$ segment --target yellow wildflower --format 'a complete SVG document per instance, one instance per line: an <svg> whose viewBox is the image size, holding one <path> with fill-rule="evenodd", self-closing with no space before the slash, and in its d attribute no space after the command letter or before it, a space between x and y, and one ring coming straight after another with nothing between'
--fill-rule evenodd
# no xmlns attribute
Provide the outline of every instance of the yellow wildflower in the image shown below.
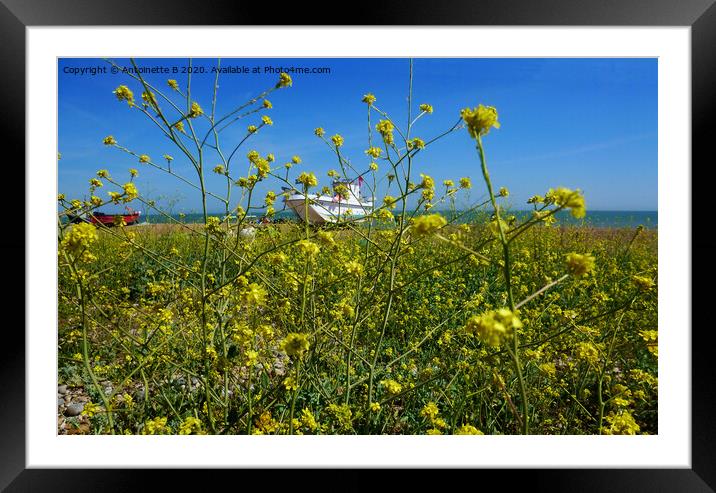
<svg viewBox="0 0 716 493"><path fill-rule="evenodd" d="M570 253L566 255L567 268L570 274L577 276L583 276L593 271L595 266L595 260L593 256L589 254L584 254Z"/></svg>
<svg viewBox="0 0 716 493"><path fill-rule="evenodd" d="M471 425L465 424L456 429L454 435L483 435L485 434L475 427Z"/></svg>
<svg viewBox="0 0 716 493"><path fill-rule="evenodd" d="M375 159L381 156L382 151L383 150L377 147L371 147L365 151L366 154L374 158Z"/></svg>
<svg viewBox="0 0 716 493"><path fill-rule="evenodd" d="M370 106L371 105L376 101L376 97L373 94L369 93L365 95L364 95L362 99L362 101Z"/></svg>
<svg viewBox="0 0 716 493"><path fill-rule="evenodd" d="M280 348L288 355L301 357L309 348L308 335L301 333L289 333L281 343Z"/></svg>
<svg viewBox="0 0 716 493"><path fill-rule="evenodd" d="M609 426L603 430L603 433L609 435L634 435L640 431L640 427L636 422L630 412L623 410L616 414L611 413L605 418Z"/></svg>
<svg viewBox="0 0 716 493"><path fill-rule="evenodd" d="M292 86L292 78L286 73L280 73L278 84L277 82L276 87L280 88Z"/></svg>
<svg viewBox="0 0 716 493"><path fill-rule="evenodd" d="M302 184L307 188L313 187L317 186L318 182L316 177L313 172L302 172L298 177L297 181Z"/></svg>
<svg viewBox="0 0 716 493"><path fill-rule="evenodd" d="M336 147L341 147L344 143L344 139L341 135L337 134L333 136L332 135L331 139L333 143Z"/></svg>
<svg viewBox="0 0 716 493"><path fill-rule="evenodd" d="M419 107L419 109L423 112L430 114L433 113L433 109L432 105L428 104L421 104Z"/></svg>
<svg viewBox="0 0 716 493"><path fill-rule="evenodd" d="M124 85L119 85L113 92L119 101L127 101L130 107L134 102L134 96L132 91L128 87Z"/></svg>
<svg viewBox="0 0 716 493"><path fill-rule="evenodd" d="M550 190L547 195L557 206L564 207L569 209L573 217L578 218L582 218L586 216L585 200L580 190L573 191L566 188L561 187L556 190Z"/></svg>
<svg viewBox="0 0 716 493"><path fill-rule="evenodd" d="M61 243L64 248L74 256L76 257L98 240L98 236L95 226L90 223L80 223L72 226L69 231L65 234Z"/></svg>
<svg viewBox="0 0 716 493"><path fill-rule="evenodd" d="M138 192L135 185L131 182L130 182L123 184L123 188L125 196L124 201L126 202L130 201L134 199L138 196Z"/></svg>
<svg viewBox="0 0 716 493"><path fill-rule="evenodd" d="M439 214L432 214L428 215L424 215L414 219L411 229L416 236L431 235L435 233L447 224L447 220Z"/></svg>
<svg viewBox="0 0 716 493"><path fill-rule="evenodd" d="M185 418L179 426L178 434L182 435L201 434L201 430L202 424L200 420L192 416L190 416Z"/></svg>
<svg viewBox="0 0 716 493"><path fill-rule="evenodd" d="M420 414L425 417L432 421L439 415L439 409L435 402L430 401L421 410Z"/></svg>
<svg viewBox="0 0 716 493"><path fill-rule="evenodd" d="M461 116L467 125L468 131L473 138L488 134L491 128L500 128L500 124L498 121L498 114L496 108L489 106L484 106L480 104L477 108L472 109L466 108L461 111Z"/></svg>
<svg viewBox="0 0 716 493"><path fill-rule="evenodd" d="M397 381L390 379L380 381L380 383L386 390L389 394L394 395L399 394L402 390L402 385L397 382Z"/></svg>
<svg viewBox="0 0 716 493"><path fill-rule="evenodd" d="M636 275L632 277L633 284L643 291L646 291L652 288L655 284L651 278Z"/></svg>
<svg viewBox="0 0 716 493"><path fill-rule="evenodd" d="M517 315L507 308L502 308L495 311L489 311L477 316L473 316L467 321L466 328L468 332L473 333L484 343L491 346L496 347L500 346L506 338L512 335L514 330L522 327L522 324Z"/></svg>
<svg viewBox="0 0 716 493"><path fill-rule="evenodd" d="M393 144L394 140L393 135L394 126L392 122L388 120L380 120L376 126L376 130L380 133L385 143L389 145Z"/></svg>
<svg viewBox="0 0 716 493"><path fill-rule="evenodd" d="M315 256L320 252L320 248L317 244L312 242L308 240L302 240L297 243L297 247L301 250L306 254L310 256Z"/></svg>
<svg viewBox="0 0 716 493"><path fill-rule="evenodd" d="M351 275L359 276L363 273L364 267L360 262L354 260L346 263L345 268L346 272Z"/></svg>

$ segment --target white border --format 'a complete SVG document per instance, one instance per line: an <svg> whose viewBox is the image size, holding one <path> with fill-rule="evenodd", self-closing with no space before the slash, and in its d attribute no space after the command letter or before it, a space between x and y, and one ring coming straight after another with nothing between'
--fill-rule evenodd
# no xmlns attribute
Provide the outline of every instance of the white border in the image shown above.
<svg viewBox="0 0 716 493"><path fill-rule="evenodd" d="M690 195L690 93L690 27L649 28L520 28L506 27L412 28L237 28L215 27L181 28L88 28L32 27L27 29L27 180L26 219L28 253L27 274L27 467L276 467L285 466L442 467L691 467L691 401L690 212L684 209ZM57 57L121 57L129 55L167 57L207 56L245 57L659 57L659 93L659 315L660 337L659 436L615 437L572 436L396 437L224 437L56 436L56 428L56 204L56 83Z"/></svg>

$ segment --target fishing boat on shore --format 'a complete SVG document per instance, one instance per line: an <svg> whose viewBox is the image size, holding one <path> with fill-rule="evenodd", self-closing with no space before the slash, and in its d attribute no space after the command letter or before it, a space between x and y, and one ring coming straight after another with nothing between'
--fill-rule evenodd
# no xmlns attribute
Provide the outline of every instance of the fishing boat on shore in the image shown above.
<svg viewBox="0 0 716 493"><path fill-rule="evenodd" d="M119 219L117 218L121 218L125 225L132 225L138 223L141 212L127 208L127 213L117 214L107 214L99 211L87 213L83 215L72 215L68 216L69 222L74 223L90 223L96 226L105 226L110 227L116 225Z"/></svg>
<svg viewBox="0 0 716 493"><path fill-rule="evenodd" d="M333 195L310 194L306 195L294 189L283 188L284 192L289 192L284 198L284 202L287 207L293 210L302 221L307 221L312 224L334 223L342 219L362 220L369 216L374 208L372 200L361 197L360 191L364 181L361 176L354 180L338 180L333 182L334 191L342 185L347 191L344 196L337 193Z"/></svg>

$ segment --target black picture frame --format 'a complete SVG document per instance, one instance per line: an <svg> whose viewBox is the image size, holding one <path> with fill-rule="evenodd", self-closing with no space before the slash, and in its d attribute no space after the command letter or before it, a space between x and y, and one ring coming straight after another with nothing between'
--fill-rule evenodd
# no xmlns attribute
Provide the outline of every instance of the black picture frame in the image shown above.
<svg viewBox="0 0 716 493"><path fill-rule="evenodd" d="M14 163L25 162L25 29L29 26L142 25L288 25L303 22L309 25L360 25L605 26L690 26L692 46L692 162L690 171L692 178L692 199L684 198L684 208L692 208L692 227L706 222L709 204L702 170L714 165L706 160L713 139L709 123L716 111L716 9L713 0L666 1L662 0L595 0L501 1L457 0L448 4L415 0L407 4L391 1L379 5L349 6L351 13L318 22L320 12L336 12L336 5L319 2L287 4L266 10L268 4L205 0L201 5L185 0L125 0L117 3L104 0L0 0L0 59L3 65L2 90L2 150L16 150ZM532 491L716 491L716 422L711 415L716 403L715 371L710 354L710 324L692 321L692 469L619 469L520 470L508 472L510 484L524 483ZM25 469L25 337L14 322L3 324L5 333L0 349L1 390L0 409L0 487L12 491L125 491L148 488L147 476L162 482L162 489L169 489L171 484L191 485L188 471L108 470ZM13 235L0 235L1 258L25 258L25 265L33 259L26 256L24 235L13 229ZM26 296L22 274L17 274L15 283L2 283L3 306L17 308ZM692 263L715 251L716 241L692 235ZM30 196L21 166L13 165L13 184L19 196L13 200L16 208ZM505 471L468 471L461 480L475 481L478 474L480 487L487 487L486 478L505 482ZM363 472L354 470L341 473L342 489L367 488ZM272 476L271 490L303 483L308 476L302 473ZM692 308L705 304L712 289L696 289L692 289ZM383 487L405 488L406 475L401 474L380 480ZM221 471L198 480L204 485L217 484L235 471ZM698 262L699 277L706 279L716 270L712 261ZM410 478L422 480L422 471L414 471Z"/></svg>

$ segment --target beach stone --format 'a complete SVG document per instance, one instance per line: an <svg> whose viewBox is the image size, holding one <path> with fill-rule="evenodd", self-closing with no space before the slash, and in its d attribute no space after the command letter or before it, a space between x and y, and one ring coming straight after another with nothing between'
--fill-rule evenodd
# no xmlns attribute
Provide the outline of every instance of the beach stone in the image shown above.
<svg viewBox="0 0 716 493"><path fill-rule="evenodd" d="M145 388L141 387L134 392L134 400L137 402L143 402L145 397L144 389Z"/></svg>
<svg viewBox="0 0 716 493"><path fill-rule="evenodd" d="M64 399L59 397L58 396L57 403L58 403L58 407L62 406L63 404L64 406Z"/></svg>
<svg viewBox="0 0 716 493"><path fill-rule="evenodd" d="M58 393L61 394L65 394L67 391L67 385L62 384L64 385L58 385Z"/></svg>
<svg viewBox="0 0 716 493"><path fill-rule="evenodd" d="M239 232L239 236L243 239L248 241L252 241L255 238L256 234L256 229L251 226L247 226L249 227L244 228Z"/></svg>
<svg viewBox="0 0 716 493"><path fill-rule="evenodd" d="M69 405L68 405L64 413L66 416L70 417L79 415L83 410L84 408L84 404L80 403L73 403Z"/></svg>

